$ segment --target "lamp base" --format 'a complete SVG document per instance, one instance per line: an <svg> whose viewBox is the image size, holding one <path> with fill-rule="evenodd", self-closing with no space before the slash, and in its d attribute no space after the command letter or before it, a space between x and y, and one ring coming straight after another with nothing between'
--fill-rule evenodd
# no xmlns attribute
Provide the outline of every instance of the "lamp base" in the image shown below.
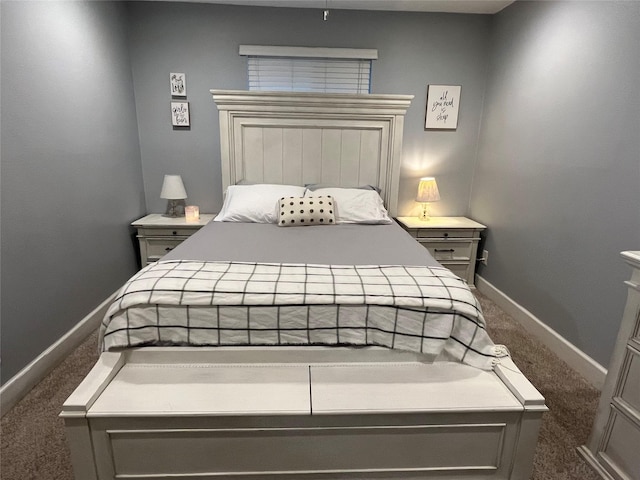
<svg viewBox="0 0 640 480"><path fill-rule="evenodd" d="M166 212L162 215L165 217L172 218L184 217L184 213L180 212L178 207L179 205L179 201L177 200L169 200Z"/></svg>
<svg viewBox="0 0 640 480"><path fill-rule="evenodd" d="M430 216L429 207L428 203L422 203L422 211L420 215L417 217L422 221L428 221L430 220Z"/></svg>

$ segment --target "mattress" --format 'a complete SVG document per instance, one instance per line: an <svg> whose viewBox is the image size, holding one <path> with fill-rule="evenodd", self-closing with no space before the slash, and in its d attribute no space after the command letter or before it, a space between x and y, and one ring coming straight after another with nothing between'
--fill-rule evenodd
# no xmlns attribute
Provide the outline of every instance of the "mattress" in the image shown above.
<svg viewBox="0 0 640 480"><path fill-rule="evenodd" d="M357 224L341 224L328 226L290 227L280 227L275 224L221 222L210 222L191 237L166 255L162 260L240 261L245 262L288 263L338 265L421 265L435 267L439 265L425 248L418 243L397 223L377 225Z"/></svg>
<svg viewBox="0 0 640 480"><path fill-rule="evenodd" d="M315 227L285 228L270 224L219 223L213 221L154 265L147 266L127 282L108 311L101 330L103 350L152 345L228 346L283 345L380 346L419 353L427 361L456 361L489 370L499 353L487 334L479 304L464 281L437 263L426 250L397 225L342 225Z"/></svg>

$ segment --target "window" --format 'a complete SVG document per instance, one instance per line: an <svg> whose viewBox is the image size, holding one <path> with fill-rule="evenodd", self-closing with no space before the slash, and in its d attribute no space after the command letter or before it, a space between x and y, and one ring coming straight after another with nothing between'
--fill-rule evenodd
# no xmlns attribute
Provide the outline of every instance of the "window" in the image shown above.
<svg viewBox="0 0 640 480"><path fill-rule="evenodd" d="M241 45L240 54L248 57L248 76L249 90L325 92L338 93L370 93L371 68L372 60L377 58L377 50L329 48L255 46Z"/></svg>

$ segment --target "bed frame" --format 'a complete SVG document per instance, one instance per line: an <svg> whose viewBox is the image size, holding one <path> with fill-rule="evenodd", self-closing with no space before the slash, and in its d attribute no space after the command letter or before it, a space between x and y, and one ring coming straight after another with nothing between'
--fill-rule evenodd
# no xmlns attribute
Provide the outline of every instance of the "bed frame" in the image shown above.
<svg viewBox="0 0 640 480"><path fill-rule="evenodd" d="M77 480L131 479L399 479L529 479L541 417L546 409L543 398L507 357L488 372L457 363L424 364L416 354L373 348L306 347L226 347L218 348L150 347L103 353L94 368L65 403L62 410ZM223 187L240 181L301 184L318 183L349 186L370 184L378 186L392 216L396 214L404 116L412 97L396 95L339 95L211 91L219 110Z"/></svg>

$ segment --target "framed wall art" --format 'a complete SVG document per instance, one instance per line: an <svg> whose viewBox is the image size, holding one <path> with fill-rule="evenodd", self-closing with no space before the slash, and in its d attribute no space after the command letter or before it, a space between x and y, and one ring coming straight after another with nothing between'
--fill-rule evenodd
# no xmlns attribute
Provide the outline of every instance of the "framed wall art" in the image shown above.
<svg viewBox="0 0 640 480"><path fill-rule="evenodd" d="M171 101L171 107L172 125L178 127L190 127L189 102Z"/></svg>
<svg viewBox="0 0 640 480"><path fill-rule="evenodd" d="M186 77L185 73L170 73L170 83L171 95L177 97L186 97Z"/></svg>
<svg viewBox="0 0 640 480"><path fill-rule="evenodd" d="M427 95L425 129L455 129L457 128L461 86L447 85L429 85Z"/></svg>

